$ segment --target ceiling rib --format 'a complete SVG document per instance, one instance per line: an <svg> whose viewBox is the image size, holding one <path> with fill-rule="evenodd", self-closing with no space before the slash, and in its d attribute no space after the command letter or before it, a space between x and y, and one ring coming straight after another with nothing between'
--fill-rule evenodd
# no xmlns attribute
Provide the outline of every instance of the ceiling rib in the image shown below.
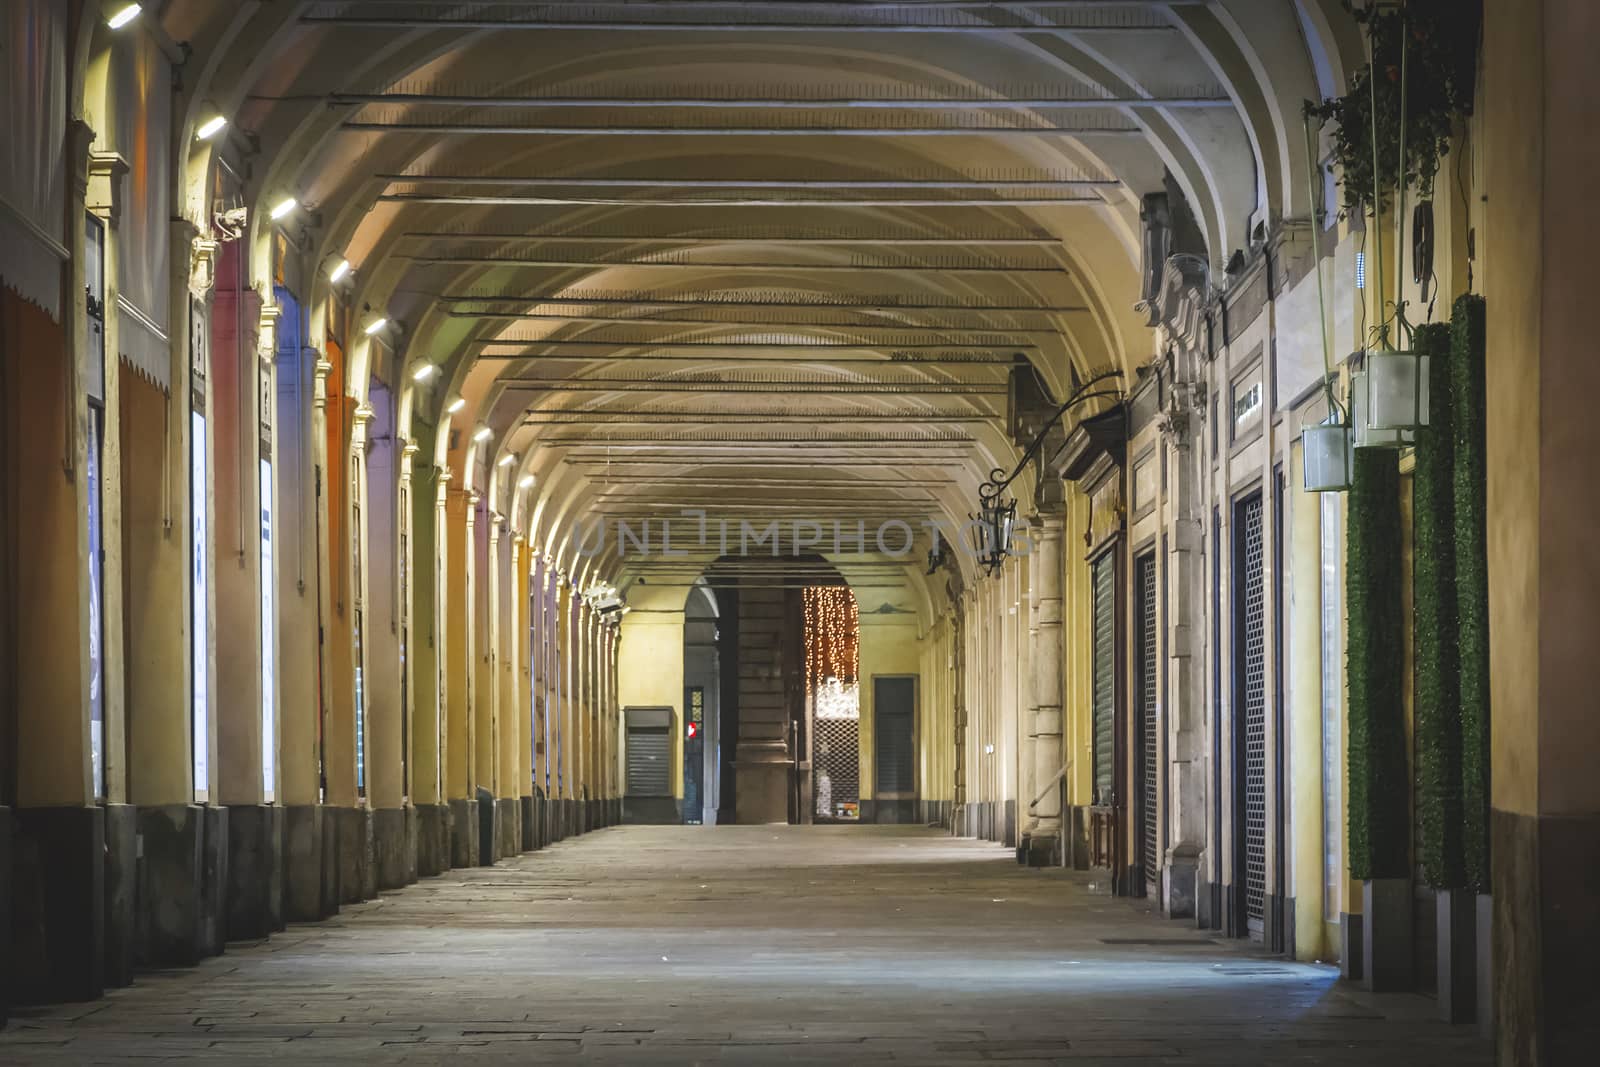
<svg viewBox="0 0 1600 1067"><path fill-rule="evenodd" d="M764 272L847 273L874 272L957 274L1038 274L1065 277L1068 272L1060 266L901 264L876 263L872 264L780 263L754 263L633 260L549 259L485 256L430 256L398 255L391 258L413 262L426 266L500 266L516 268L599 268L624 267L632 269L729 270Z"/></svg>
<svg viewBox="0 0 1600 1067"><path fill-rule="evenodd" d="M906 366L945 367L989 366L1011 367L1011 360L990 360L967 358L838 358L822 356L742 356L718 358L719 363L736 362L751 366L827 363L830 367L863 367L880 368ZM485 360L506 361L537 360L547 362L607 362L700 363L711 357L704 355L663 356L626 354L556 355L530 354L531 355L478 357Z"/></svg>
<svg viewBox="0 0 1600 1067"><path fill-rule="evenodd" d="M540 242L582 244L631 244L658 242L682 245L795 244L879 247L916 246L1024 246L1057 247L1062 243L1059 237L1041 233L970 231L935 236L855 232L807 233L790 230L758 232L754 227L741 227L723 234L606 234L472 231L468 230L410 231L400 235L405 238L426 240L451 239L503 242Z"/></svg>
<svg viewBox="0 0 1600 1067"><path fill-rule="evenodd" d="M986 197L915 198L911 197L845 198L709 198L533 196L516 196L461 194L383 193L374 198L379 202L468 206L475 205L502 206L567 206L680 207L915 207L923 208L946 207L1002 206L1024 207L1108 205L1102 197Z"/></svg>
<svg viewBox="0 0 1600 1067"><path fill-rule="evenodd" d="M693 440L687 440L662 430L634 431L631 437L606 438L582 437L556 437L541 439L541 444L577 444L598 446L611 441L670 446L731 445L755 444L773 448L784 446L798 449L824 445L849 445L891 443L901 445L972 445L977 439L964 433L936 430L925 435L901 430L876 431L831 429L827 434L808 434L786 429L774 428L770 433L758 434L748 430L724 429L698 433Z"/></svg>
<svg viewBox="0 0 1600 1067"><path fill-rule="evenodd" d="M538 418L539 412L523 418L522 426L549 426L599 424L668 424L732 423L766 424L776 422L814 422L823 421L861 423L917 422L923 424L987 424L1003 416L998 413L967 413L963 414L917 411L871 412L834 409L801 413L792 411L766 412L684 412L662 411L561 411L556 418Z"/></svg>
<svg viewBox="0 0 1600 1067"><path fill-rule="evenodd" d="M882 310L1073 311L1088 310L1080 306L1058 307L1034 304L1020 307L959 300L926 301L922 294L836 292L818 291L788 287L769 288L738 286L723 286L696 297L662 296L651 290L585 289L548 294L469 291L454 293L415 293L452 303L538 303L588 305L626 304L632 306L706 306L735 308L768 307L855 311Z"/></svg>
<svg viewBox="0 0 1600 1067"><path fill-rule="evenodd" d="M1063 135L1078 137L1092 136L1141 137L1146 132L1137 126L1049 125L1025 127L968 127L956 126L860 127L749 126L731 127L660 127L512 125L471 122L370 121L346 120L340 129L359 132L392 131L449 135L595 137L637 137L641 136L704 137L805 136L906 138L923 137L1015 135L1030 136Z"/></svg>
<svg viewBox="0 0 1600 1067"><path fill-rule="evenodd" d="M1132 96L1087 93L1046 97L1014 94L966 97L930 93L925 96L834 97L816 96L628 96L508 96L391 92L375 94L335 93L326 97L329 107L370 105L549 110L617 109L633 112L643 110L802 110L923 111L1088 110L1142 106L1177 108L1232 107L1232 101L1218 89L1208 87L1198 91Z"/></svg>
<svg viewBox="0 0 1600 1067"><path fill-rule="evenodd" d="M1120 23L1108 15L1093 21L1065 22L1018 21L1011 24L964 22L949 17L920 22L814 21L662 20L607 20L596 18L470 17L466 15L348 14L339 10L340 5L315 5L300 17L305 24L401 29L435 29L610 32L757 33L862 33L963 35L997 37L1022 33L1087 34L1172 33L1176 28L1164 21L1138 20L1123 15ZM626 12L626 8L589 6L594 12ZM929 11L928 15L949 15L943 11ZM754 5L743 5L747 14Z"/></svg>
<svg viewBox="0 0 1600 1067"><path fill-rule="evenodd" d="M925 395L1004 396L1008 392L1006 384L984 385L967 382L930 382L915 384L864 382L798 382L765 384L736 382L718 383L694 382L677 383L670 380L631 381L615 379L542 379L500 378L499 382L507 392L563 392L567 393L612 392L693 393L706 396L731 395L847 395L912 396Z"/></svg>

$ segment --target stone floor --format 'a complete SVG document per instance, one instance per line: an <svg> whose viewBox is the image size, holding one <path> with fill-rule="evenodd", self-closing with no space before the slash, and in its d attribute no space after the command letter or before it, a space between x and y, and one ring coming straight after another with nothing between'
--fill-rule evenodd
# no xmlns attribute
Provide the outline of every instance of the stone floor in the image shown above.
<svg viewBox="0 0 1600 1067"><path fill-rule="evenodd" d="M1003 849L913 827L624 827L606 830L489 868L452 872L258 943L242 944L192 970L148 975L99 1002L29 1011L0 1036L0 1063L93 1063L178 1058L215 1062L277 1056L314 1064L332 1061L572 1060L628 1064L907 1063L1057 1062L1068 1063L1463 1065L1489 1062L1488 1050L1465 1029L1431 1021L1431 1002L1408 996L1369 997L1339 985L1334 969L1284 962L1149 915L1141 905L1104 897L1081 875L1020 869Z"/></svg>

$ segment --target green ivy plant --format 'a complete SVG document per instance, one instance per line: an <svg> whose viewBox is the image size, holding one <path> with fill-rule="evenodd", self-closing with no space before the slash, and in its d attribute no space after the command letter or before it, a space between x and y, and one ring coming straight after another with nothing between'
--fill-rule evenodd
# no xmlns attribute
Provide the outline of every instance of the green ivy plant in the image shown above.
<svg viewBox="0 0 1600 1067"><path fill-rule="evenodd" d="M1417 439L1413 485L1414 692L1417 820L1419 827L1418 853L1426 885L1436 889L1452 889L1465 885L1462 854L1461 673L1457 635L1458 628L1456 554L1451 327L1437 322L1417 327L1413 340L1414 349L1429 356L1429 426Z"/></svg>
<svg viewBox="0 0 1600 1067"><path fill-rule="evenodd" d="M1405 182L1424 200L1430 199L1441 159L1448 153L1455 122L1471 112L1483 0L1406 0L1402 3L1357 3L1343 0L1343 6L1364 29L1370 42L1371 61L1354 72L1347 94L1307 106L1307 113L1333 128L1333 168L1342 188L1344 209L1355 215L1372 209L1375 190L1381 211L1398 186L1402 127L1402 69L1404 73Z"/></svg>
<svg viewBox="0 0 1600 1067"><path fill-rule="evenodd" d="M1410 786L1403 705L1402 539L1398 453L1384 449L1357 449L1348 501L1346 593L1348 618L1347 643L1348 834L1350 871L1357 880L1404 878L1409 874L1410 823L1409 812Z"/></svg>

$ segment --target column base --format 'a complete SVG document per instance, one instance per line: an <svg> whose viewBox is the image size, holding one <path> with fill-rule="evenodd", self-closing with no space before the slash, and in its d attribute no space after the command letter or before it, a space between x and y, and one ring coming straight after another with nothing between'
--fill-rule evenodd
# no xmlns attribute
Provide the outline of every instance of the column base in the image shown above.
<svg viewBox="0 0 1600 1067"><path fill-rule="evenodd" d="M325 837L332 838L331 820L326 820L323 805L294 805L283 808L282 916L286 921L317 921L337 912L337 884L335 879L331 893L327 891L325 872Z"/></svg>
<svg viewBox="0 0 1600 1067"><path fill-rule="evenodd" d="M429 877L441 874L450 867L450 811L448 806L443 804L421 804L413 808L416 834L415 866L418 877Z"/></svg>
<svg viewBox="0 0 1600 1067"><path fill-rule="evenodd" d="M1023 834L1017 847L1018 861L1025 866L1038 868L1060 866L1062 857L1060 835L1045 825L1037 829Z"/></svg>
<svg viewBox="0 0 1600 1067"><path fill-rule="evenodd" d="M337 863L340 904L354 903L374 897L377 889L376 866L374 860L375 838L372 810L362 807L329 807L329 811L337 825Z"/></svg>
<svg viewBox="0 0 1600 1067"><path fill-rule="evenodd" d="M9 1018L9 1007L14 979L14 952L12 948L13 931L11 902L12 894L12 822L10 808L0 805L0 945L5 945L6 951L0 954L0 1029L4 1028Z"/></svg>
<svg viewBox="0 0 1600 1067"><path fill-rule="evenodd" d="M450 851L450 867L463 868L476 865L478 836L477 800L464 798L453 798L448 801L451 828Z"/></svg>
<svg viewBox="0 0 1600 1067"><path fill-rule="evenodd" d="M476 809L478 822L473 865L484 866L492 866L495 860L495 849L497 837L496 826L498 814L492 794L487 789L479 788L476 792L477 805Z"/></svg>
<svg viewBox="0 0 1600 1067"><path fill-rule="evenodd" d="M1594 957L1600 934L1600 815L1537 816L1491 811L1494 1017L1497 1063L1588 1063L1600 1038L1600 999L1594 974Z"/></svg>
<svg viewBox="0 0 1600 1067"><path fill-rule="evenodd" d="M17 808L12 812L10 912L10 949L4 966L11 971L9 993L13 1004L92 1000L104 994L105 822L99 807Z"/></svg>
<svg viewBox="0 0 1600 1067"><path fill-rule="evenodd" d="M284 810L273 805L233 805L223 809L228 819L228 848L226 910L226 935L228 940L258 940L283 927L284 861Z"/></svg>
<svg viewBox="0 0 1600 1067"><path fill-rule="evenodd" d="M146 967L193 966L203 955L201 937L203 902L202 854L205 832L205 809L195 805L139 807L136 818L142 856L138 881L137 962Z"/></svg>
<svg viewBox="0 0 1600 1067"><path fill-rule="evenodd" d="M416 862L415 826L410 808L380 808L372 811L374 858L374 880L376 889L399 889L415 880L413 872Z"/></svg>
<svg viewBox="0 0 1600 1067"><path fill-rule="evenodd" d="M1363 981L1365 971L1363 915L1341 912L1340 917L1340 960L1341 978L1350 981Z"/></svg>
<svg viewBox="0 0 1600 1067"><path fill-rule="evenodd" d="M103 807L105 824L105 983L108 988L128 986L133 982L136 962L138 886L138 839L137 808L124 804L108 804ZM0 925L0 936L11 929L8 921Z"/></svg>
<svg viewBox="0 0 1600 1067"><path fill-rule="evenodd" d="M1162 875L1162 906L1166 915L1173 919L1195 917L1197 910L1196 894L1198 890L1199 864L1198 850L1186 845L1169 849Z"/></svg>
<svg viewBox="0 0 1600 1067"><path fill-rule="evenodd" d="M220 955L226 946L229 833L228 809L207 805L202 808L203 832L201 844L200 933L200 949L204 956Z"/></svg>
<svg viewBox="0 0 1600 1067"><path fill-rule="evenodd" d="M1436 1001L1440 1020L1451 1023L1469 1023L1475 1020L1477 1003L1477 983L1476 972L1477 894L1465 889L1435 890L1435 975Z"/></svg>
<svg viewBox="0 0 1600 1067"><path fill-rule="evenodd" d="M1495 1000L1493 931L1494 927L1493 898L1491 894L1479 893L1475 900L1475 966L1476 1002L1475 1015L1479 1034L1486 1039L1494 1039L1496 1009Z"/></svg>
<svg viewBox="0 0 1600 1067"><path fill-rule="evenodd" d="M495 803L496 818L495 835L495 858L512 858L521 852L520 803L519 798L511 798L496 798Z"/></svg>
<svg viewBox="0 0 1600 1067"><path fill-rule="evenodd" d="M1363 912L1362 935L1364 968L1362 980L1364 988L1372 992L1395 992L1410 991L1414 988L1412 930L1414 901L1411 880L1406 878L1368 879L1363 882Z"/></svg>
<svg viewBox="0 0 1600 1067"><path fill-rule="evenodd" d="M517 797L519 811L520 851L526 852L535 850L537 837L534 810L534 798L530 795Z"/></svg>

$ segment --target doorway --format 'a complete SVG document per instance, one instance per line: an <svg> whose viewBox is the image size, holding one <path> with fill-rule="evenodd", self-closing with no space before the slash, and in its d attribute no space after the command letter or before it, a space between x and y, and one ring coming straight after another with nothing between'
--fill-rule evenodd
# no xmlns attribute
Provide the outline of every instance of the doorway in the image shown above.
<svg viewBox="0 0 1600 1067"><path fill-rule="evenodd" d="M859 649L859 609L852 591L846 586L806 586L802 591L804 628L806 721L812 771L811 819L817 822L858 822L861 816Z"/></svg>

